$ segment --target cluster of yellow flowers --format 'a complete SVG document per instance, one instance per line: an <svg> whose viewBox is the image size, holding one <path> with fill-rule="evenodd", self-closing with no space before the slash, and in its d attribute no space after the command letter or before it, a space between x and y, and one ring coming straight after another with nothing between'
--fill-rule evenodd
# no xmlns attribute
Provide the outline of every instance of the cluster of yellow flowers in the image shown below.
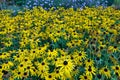
<svg viewBox="0 0 120 80"><path fill-rule="evenodd" d="M16 16L12 16L11 11L5 10L0 11L0 80L6 79L13 80L28 80L26 79L35 80L43 80L41 79L50 80L67 80L65 79L74 80L96 80L100 79L103 80L107 79L111 80L115 79L116 80L120 77L120 25L120 10L116 10L110 7L103 9L102 7L94 8L86 8L82 10L77 9L76 12L73 8L65 9L61 7L57 10L53 10L52 8L48 11L47 11L40 7L35 7L31 10L25 9L24 13L20 11Z"/></svg>

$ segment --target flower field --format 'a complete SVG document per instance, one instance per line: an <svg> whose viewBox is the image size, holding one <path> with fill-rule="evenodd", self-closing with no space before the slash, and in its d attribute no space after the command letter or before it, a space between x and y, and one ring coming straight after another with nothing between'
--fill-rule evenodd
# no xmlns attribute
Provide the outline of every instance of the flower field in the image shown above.
<svg viewBox="0 0 120 80"><path fill-rule="evenodd" d="M72 8L65 9L61 7L57 10L51 9L47 11L41 7L35 7L31 10L25 8L24 12L20 11L18 13L16 16L12 15L12 12L8 10L1 10L0 13L0 80L119 80L120 78L120 10L117 10L111 7L104 8L102 7L94 8L90 8L86 7L82 10L79 9L75 10Z"/></svg>

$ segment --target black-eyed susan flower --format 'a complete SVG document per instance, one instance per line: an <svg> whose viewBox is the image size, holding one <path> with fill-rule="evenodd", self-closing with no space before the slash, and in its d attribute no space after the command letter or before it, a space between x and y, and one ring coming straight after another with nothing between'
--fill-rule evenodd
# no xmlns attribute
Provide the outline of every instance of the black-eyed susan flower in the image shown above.
<svg viewBox="0 0 120 80"><path fill-rule="evenodd" d="M86 56L86 52L82 51L80 51L73 54L76 56L74 57L80 60L81 62L81 60L86 58L87 54Z"/></svg>
<svg viewBox="0 0 120 80"><path fill-rule="evenodd" d="M37 73L39 76L40 74L43 79L45 77L45 73L46 75L49 71L49 67L47 62L46 61L42 61L41 63L37 61L36 63L35 61L35 65L36 65L38 70Z"/></svg>
<svg viewBox="0 0 120 80"><path fill-rule="evenodd" d="M112 53L114 52L114 46L109 46L107 50L107 52L111 54Z"/></svg>
<svg viewBox="0 0 120 80"><path fill-rule="evenodd" d="M84 73L84 74L79 76L79 80L92 80L91 76L87 75Z"/></svg>
<svg viewBox="0 0 120 80"><path fill-rule="evenodd" d="M3 70L2 65L0 65L0 79L2 79L3 73L2 72L4 69Z"/></svg>
<svg viewBox="0 0 120 80"><path fill-rule="evenodd" d="M19 62L23 60L23 57L22 56L18 54L19 55L13 56L14 61L19 61Z"/></svg>
<svg viewBox="0 0 120 80"><path fill-rule="evenodd" d="M111 76L111 71L106 67L104 67L100 69L99 72L101 75L104 75L108 78L112 77Z"/></svg>
<svg viewBox="0 0 120 80"><path fill-rule="evenodd" d="M85 71L86 75L89 75L92 79L94 74L95 76L96 74L96 68L93 66L87 66L89 67L85 67Z"/></svg>
<svg viewBox="0 0 120 80"><path fill-rule="evenodd" d="M106 48L106 45L100 45L99 49L102 50Z"/></svg>
<svg viewBox="0 0 120 80"><path fill-rule="evenodd" d="M86 65L84 66L90 67L88 66L93 66L94 64L94 60L90 59L86 59L84 63Z"/></svg>
<svg viewBox="0 0 120 80"><path fill-rule="evenodd" d="M55 77L56 76L52 73L48 73L45 75L45 79L48 80L56 80Z"/></svg>
<svg viewBox="0 0 120 80"><path fill-rule="evenodd" d="M120 66L118 65L114 65L116 66L112 66L110 67L114 70L114 74L119 77L120 75Z"/></svg>
<svg viewBox="0 0 120 80"><path fill-rule="evenodd" d="M112 63L116 65L118 62L116 58L112 55L109 56L109 57L112 62Z"/></svg>
<svg viewBox="0 0 120 80"><path fill-rule="evenodd" d="M29 74L29 72L25 71L21 74L23 75L22 78L23 79L24 79L28 78Z"/></svg>
<svg viewBox="0 0 120 80"><path fill-rule="evenodd" d="M4 46L9 47L13 44L12 41L9 41L4 44L6 45Z"/></svg>
<svg viewBox="0 0 120 80"><path fill-rule="evenodd" d="M2 71L4 69L2 65L0 65L0 71Z"/></svg>
<svg viewBox="0 0 120 80"><path fill-rule="evenodd" d="M23 75L24 72L22 71L20 71L16 69L12 71L13 75L13 78L16 79L17 78L18 79L22 79Z"/></svg>
<svg viewBox="0 0 120 80"><path fill-rule="evenodd" d="M2 64L2 66L3 68L8 70L9 69L14 65L11 61L6 61L6 62Z"/></svg>
<svg viewBox="0 0 120 80"><path fill-rule="evenodd" d="M65 69L69 71L71 71L72 70L74 66L72 60L68 59L70 58L67 59L63 58L59 58L57 62L56 61L56 65L57 67L61 66L61 69Z"/></svg>
<svg viewBox="0 0 120 80"><path fill-rule="evenodd" d="M27 42L23 41L19 42L21 48L26 46Z"/></svg>
<svg viewBox="0 0 120 80"><path fill-rule="evenodd" d="M25 71L30 73L31 75L35 76L36 74L36 70L34 66L32 65L28 65L27 64L26 69Z"/></svg>
<svg viewBox="0 0 120 80"><path fill-rule="evenodd" d="M29 57L24 57L22 62L20 63L26 64L24 65L31 64L32 63Z"/></svg>
<svg viewBox="0 0 120 80"><path fill-rule="evenodd" d="M10 75L9 80L13 80L14 78L15 77L11 76Z"/></svg>
<svg viewBox="0 0 120 80"><path fill-rule="evenodd" d="M8 52L2 52L4 53L0 53L0 57L1 59L5 59L11 56L10 55Z"/></svg>
<svg viewBox="0 0 120 80"><path fill-rule="evenodd" d="M118 48L119 47L115 45L113 51L115 52L119 50Z"/></svg>
<svg viewBox="0 0 120 80"><path fill-rule="evenodd" d="M55 50L50 51L50 49L47 54L49 54L47 55L53 57L53 58L58 56L58 54L57 50L53 49Z"/></svg>
<svg viewBox="0 0 120 80"><path fill-rule="evenodd" d="M26 67L26 65L22 63L21 63L17 66L18 70L25 72L24 71Z"/></svg>
<svg viewBox="0 0 120 80"><path fill-rule="evenodd" d="M76 64L73 70L71 76L72 74L72 77L76 76L79 72L79 66L77 65Z"/></svg>
<svg viewBox="0 0 120 80"><path fill-rule="evenodd" d="M53 73L56 79L60 79L61 76L63 76L63 72L61 72L57 69L55 69L55 71Z"/></svg>
<svg viewBox="0 0 120 80"><path fill-rule="evenodd" d="M79 56L75 55L75 53L72 54L68 57L73 61L74 66L75 65L83 66L82 65L83 63L81 59L80 61L77 57Z"/></svg>
<svg viewBox="0 0 120 80"><path fill-rule="evenodd" d="M74 65L72 61L73 60L71 60L68 58L60 58L56 63L56 67L60 67L60 72L64 72L63 71L65 72L63 73L66 78L69 77L67 78L71 78L71 73L74 67Z"/></svg>

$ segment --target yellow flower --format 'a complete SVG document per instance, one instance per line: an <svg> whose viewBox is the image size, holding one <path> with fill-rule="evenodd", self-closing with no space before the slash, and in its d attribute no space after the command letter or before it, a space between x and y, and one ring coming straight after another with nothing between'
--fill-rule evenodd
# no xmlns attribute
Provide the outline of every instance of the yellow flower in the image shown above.
<svg viewBox="0 0 120 80"><path fill-rule="evenodd" d="M13 77L14 79L19 78L17 79L22 79L23 75L23 71L19 71L16 69L12 71Z"/></svg>
<svg viewBox="0 0 120 80"><path fill-rule="evenodd" d="M72 60L74 65L77 65L82 66L83 64L82 60L79 60L77 55L75 55L74 53L70 55L69 58L70 59ZM77 53L77 52L76 51L76 53Z"/></svg>
<svg viewBox="0 0 120 80"><path fill-rule="evenodd" d="M84 74L79 76L79 80L92 80L91 76Z"/></svg>
<svg viewBox="0 0 120 80"><path fill-rule="evenodd" d="M86 75L89 75L92 79L94 74L95 76L96 74L96 68L93 66L88 66L90 67L85 67L85 71Z"/></svg>
<svg viewBox="0 0 120 80"><path fill-rule="evenodd" d="M81 62L81 60L86 58L87 54L86 56L86 52L82 51L78 51L80 52L77 52L73 55L75 55L75 58L79 59Z"/></svg>
<svg viewBox="0 0 120 80"><path fill-rule="evenodd" d="M49 68L48 64L45 60L40 63L38 62L35 62L35 66L36 65L38 70L37 74L40 75L42 76L40 77L45 77L45 74L48 73Z"/></svg>
<svg viewBox="0 0 120 80"><path fill-rule="evenodd" d="M113 51L115 52L119 50L118 48L119 47L115 45Z"/></svg>
<svg viewBox="0 0 120 80"><path fill-rule="evenodd" d="M68 69L64 69L59 71L62 72L64 71L63 76L63 77L67 79L67 78L71 79L72 77L72 73L67 70Z"/></svg>
<svg viewBox="0 0 120 80"><path fill-rule="evenodd" d="M14 78L15 77L11 76L10 75L9 80L14 80Z"/></svg>
<svg viewBox="0 0 120 80"><path fill-rule="evenodd" d="M110 71L107 67L104 67L100 69L99 72L101 75L104 75L108 78L112 77L111 76Z"/></svg>
<svg viewBox="0 0 120 80"><path fill-rule="evenodd" d="M26 55L29 55L27 56L31 59L29 60L34 60L36 58L40 58L42 56L39 56L43 54L39 53L39 49L37 47L36 49L32 49L28 52L27 53Z"/></svg>
<svg viewBox="0 0 120 80"><path fill-rule="evenodd" d="M0 66L0 79L2 79L3 73L2 72L4 69L1 64Z"/></svg>
<svg viewBox="0 0 120 80"><path fill-rule="evenodd" d="M23 56L19 55L15 55L17 56L13 56L14 61L18 61L21 62L23 60Z"/></svg>
<svg viewBox="0 0 120 80"><path fill-rule="evenodd" d="M67 58L66 58L62 57L64 58L59 58L56 62L56 67L60 67L60 72L63 72L64 70L64 75L67 77L65 78L69 77L67 78L71 78L71 73L74 67L74 65L71 59Z"/></svg>
<svg viewBox="0 0 120 80"><path fill-rule="evenodd" d="M36 41L32 40L29 42L31 49L34 49L38 47L38 43Z"/></svg>
<svg viewBox="0 0 120 80"><path fill-rule="evenodd" d="M24 65L29 65L33 63L31 62L30 58L25 56L23 59L24 60L20 63L26 64Z"/></svg>
<svg viewBox="0 0 120 80"><path fill-rule="evenodd" d="M14 31L14 28L13 27L9 27L8 29L7 27L7 32L10 33Z"/></svg>
<svg viewBox="0 0 120 80"><path fill-rule="evenodd" d="M60 80L61 76L63 76L63 71L62 73L59 69L55 69L53 73L55 77L55 78L59 78Z"/></svg>
<svg viewBox="0 0 120 80"><path fill-rule="evenodd" d="M30 73L26 71L21 74L23 75L22 78L28 78L29 74Z"/></svg>
<svg viewBox="0 0 120 80"><path fill-rule="evenodd" d="M102 50L106 48L106 45L100 45L99 49L100 47L100 50Z"/></svg>
<svg viewBox="0 0 120 80"><path fill-rule="evenodd" d="M24 71L28 72L33 76L37 75L36 74L36 70L35 67L31 65L27 65L26 68L26 70Z"/></svg>
<svg viewBox="0 0 120 80"><path fill-rule="evenodd" d="M109 46L107 50L107 52L111 54L112 53L114 52L114 47L113 46Z"/></svg>
<svg viewBox="0 0 120 80"><path fill-rule="evenodd" d="M56 76L52 73L47 73L45 76L45 80L56 80L55 77Z"/></svg>
<svg viewBox="0 0 120 80"><path fill-rule="evenodd" d="M13 43L10 41L6 42L5 41L5 46L10 47Z"/></svg>
<svg viewBox="0 0 120 80"><path fill-rule="evenodd" d="M2 52L4 53L0 53L0 58L2 59L6 59L10 57L10 54L6 52Z"/></svg>
<svg viewBox="0 0 120 80"><path fill-rule="evenodd" d="M9 61L4 63L3 62L2 66L4 69L9 70L14 64L11 62Z"/></svg>
<svg viewBox="0 0 120 80"><path fill-rule="evenodd" d="M86 59L84 64L85 64L86 67L93 66L94 65L94 61L91 59Z"/></svg>
<svg viewBox="0 0 120 80"><path fill-rule="evenodd" d="M120 77L120 66L119 65L115 65L110 67L114 70L114 74L119 77Z"/></svg>
<svg viewBox="0 0 120 80"><path fill-rule="evenodd" d="M24 72L25 69L27 65L26 65L22 63L20 63L17 67L18 70Z"/></svg>
<svg viewBox="0 0 120 80"><path fill-rule="evenodd" d="M48 50L48 54L47 52L48 56L54 57L53 58L58 56L58 52L54 49L53 51Z"/></svg>
<svg viewBox="0 0 120 80"><path fill-rule="evenodd" d="M112 64L117 64L118 62L114 57L112 54L110 57L109 55L110 60L114 63Z"/></svg>
<svg viewBox="0 0 120 80"><path fill-rule="evenodd" d="M22 41L18 43L20 43L20 46L21 48L26 46L27 42L26 41Z"/></svg>
<svg viewBox="0 0 120 80"><path fill-rule="evenodd" d="M72 74L72 77L76 76L79 72L79 66L77 65L76 64L73 70L71 76Z"/></svg>

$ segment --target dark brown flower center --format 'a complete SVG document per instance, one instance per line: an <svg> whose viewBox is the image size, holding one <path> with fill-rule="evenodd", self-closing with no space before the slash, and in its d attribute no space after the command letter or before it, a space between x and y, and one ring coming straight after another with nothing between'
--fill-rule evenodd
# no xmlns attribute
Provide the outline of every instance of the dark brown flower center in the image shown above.
<svg viewBox="0 0 120 80"><path fill-rule="evenodd" d="M57 59L54 60L57 61Z"/></svg>
<svg viewBox="0 0 120 80"><path fill-rule="evenodd" d="M35 51L32 52L35 53Z"/></svg>
<svg viewBox="0 0 120 80"><path fill-rule="evenodd" d="M19 58L19 55L16 57Z"/></svg>
<svg viewBox="0 0 120 80"><path fill-rule="evenodd" d="M72 59L74 59L72 55L71 58Z"/></svg>
<svg viewBox="0 0 120 80"><path fill-rule="evenodd" d="M81 52L80 54L79 52L79 56L82 56Z"/></svg>
<svg viewBox="0 0 120 80"><path fill-rule="evenodd" d="M69 63L66 61L64 61L63 64L66 65Z"/></svg>
<svg viewBox="0 0 120 80"><path fill-rule="evenodd" d="M23 67L23 64L21 64L20 67Z"/></svg>
<svg viewBox="0 0 120 80"><path fill-rule="evenodd" d="M45 65L44 61L43 63L42 61L42 65Z"/></svg>
<svg viewBox="0 0 120 80"><path fill-rule="evenodd" d="M50 75L47 77L52 78L52 76Z"/></svg>
<svg viewBox="0 0 120 80"><path fill-rule="evenodd" d="M90 60L87 61L90 62Z"/></svg>
<svg viewBox="0 0 120 80"><path fill-rule="evenodd" d="M18 72L19 75L21 72Z"/></svg>
<svg viewBox="0 0 120 80"><path fill-rule="evenodd" d="M2 70L3 75L4 74L7 74L9 72L5 70Z"/></svg>
<svg viewBox="0 0 120 80"><path fill-rule="evenodd" d="M24 75L27 75L27 72L24 72Z"/></svg>
<svg viewBox="0 0 120 80"><path fill-rule="evenodd" d="M117 47L118 46L114 46L115 50Z"/></svg>
<svg viewBox="0 0 120 80"><path fill-rule="evenodd" d="M93 70L90 68L87 70L91 72Z"/></svg>
<svg viewBox="0 0 120 80"><path fill-rule="evenodd" d="M108 71L105 67L104 71L107 72Z"/></svg>
<svg viewBox="0 0 120 80"><path fill-rule="evenodd" d="M116 70L119 70L119 67L116 67Z"/></svg>
<svg viewBox="0 0 120 80"><path fill-rule="evenodd" d="M2 69L2 66L0 66L0 69Z"/></svg>
<svg viewBox="0 0 120 80"><path fill-rule="evenodd" d="M100 48L101 49L103 49L102 45Z"/></svg>
<svg viewBox="0 0 120 80"><path fill-rule="evenodd" d="M118 72L114 73L118 76L119 75Z"/></svg>
<svg viewBox="0 0 120 80"><path fill-rule="evenodd" d="M28 66L27 69L30 69L30 66Z"/></svg>
<svg viewBox="0 0 120 80"><path fill-rule="evenodd" d="M28 61L28 59L25 59L25 61Z"/></svg>
<svg viewBox="0 0 120 80"><path fill-rule="evenodd" d="M59 71L56 71L56 73L59 73Z"/></svg>
<svg viewBox="0 0 120 80"><path fill-rule="evenodd" d="M84 79L87 79L87 76L84 76Z"/></svg>

